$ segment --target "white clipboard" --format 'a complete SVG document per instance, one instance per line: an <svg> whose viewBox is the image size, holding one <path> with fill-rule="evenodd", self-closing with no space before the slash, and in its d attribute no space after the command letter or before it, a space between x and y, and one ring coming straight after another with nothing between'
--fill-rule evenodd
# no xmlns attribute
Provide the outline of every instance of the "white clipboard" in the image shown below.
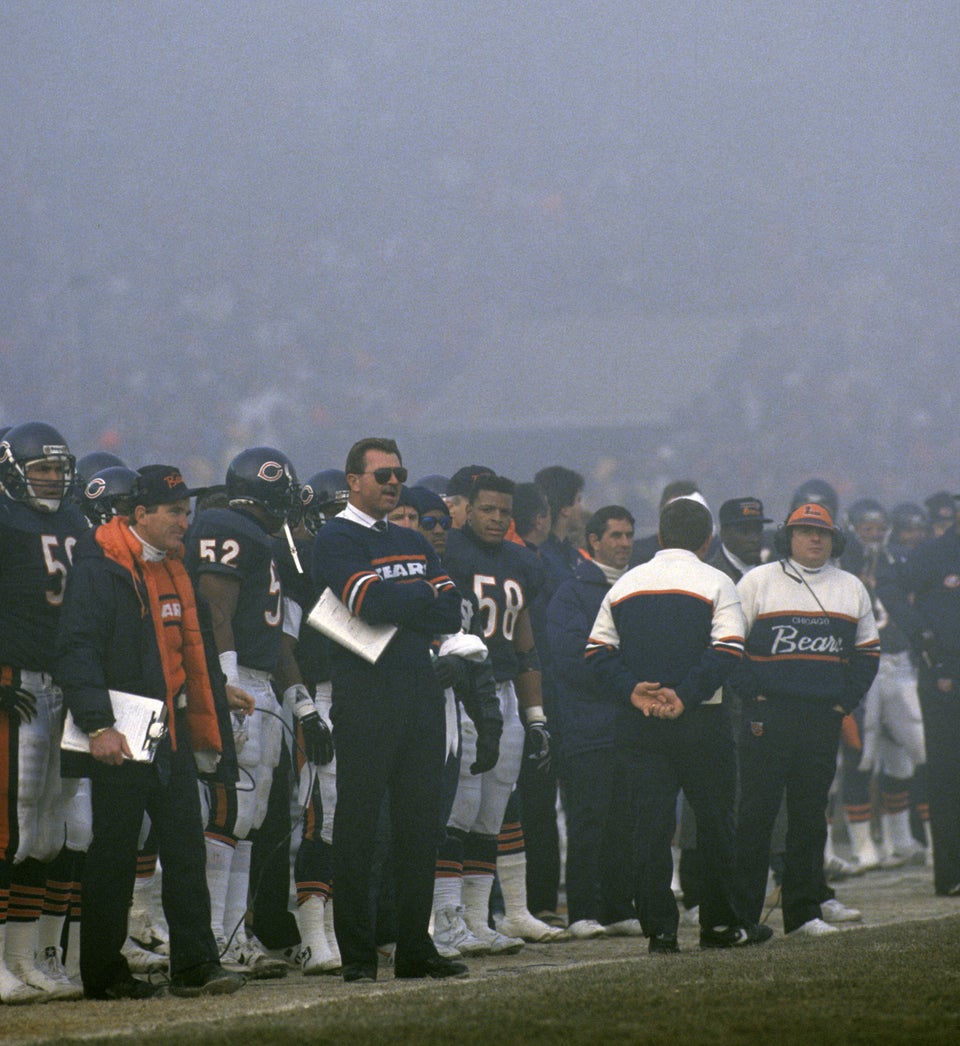
<svg viewBox="0 0 960 1046"><path fill-rule="evenodd" d="M397 631L397 626L392 624L372 625L353 615L328 587L323 592L307 618L307 623L353 653L374 665Z"/></svg>
<svg viewBox="0 0 960 1046"><path fill-rule="evenodd" d="M152 763L159 742L166 734L167 707L165 701L110 689L109 694L115 721L112 728L125 735L134 762ZM61 750L90 753L90 737L75 724L71 712L67 709L61 743Z"/></svg>

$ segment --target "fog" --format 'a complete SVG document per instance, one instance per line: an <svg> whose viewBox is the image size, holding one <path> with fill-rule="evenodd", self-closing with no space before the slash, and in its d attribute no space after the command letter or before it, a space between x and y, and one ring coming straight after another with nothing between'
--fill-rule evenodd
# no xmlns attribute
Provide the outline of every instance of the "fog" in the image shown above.
<svg viewBox="0 0 960 1046"><path fill-rule="evenodd" d="M715 505L729 496L759 495L779 517L797 483L816 474L836 484L844 501L870 494L887 503L960 488L958 412L960 280L960 15L956 0L739 2L423 2L41 2L4 0L0 23L0 426L40 418L59 427L77 454L109 448L133 465L159 460L181 464L191 482L216 481L237 449L266 442L288 451L302 477L342 462L350 442L366 434L396 435L414 477L479 461L523 481L555 462L583 470L591 505L619 499L648 519L663 482L692 476Z"/></svg>

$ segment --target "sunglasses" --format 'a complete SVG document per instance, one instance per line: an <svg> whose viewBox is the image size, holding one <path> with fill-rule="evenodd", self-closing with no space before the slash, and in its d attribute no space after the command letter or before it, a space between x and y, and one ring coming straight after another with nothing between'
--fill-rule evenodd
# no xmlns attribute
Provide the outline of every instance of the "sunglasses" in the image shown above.
<svg viewBox="0 0 960 1046"><path fill-rule="evenodd" d="M363 475L371 474L379 485L385 485L389 483L392 477L395 477L396 481L402 484L406 482L408 477L408 469L402 467L385 467L376 469Z"/></svg>
<svg viewBox="0 0 960 1046"><path fill-rule="evenodd" d="M441 517L427 516L420 519L420 527L424 530L431 531L439 525L444 530L450 529L452 522L451 518L445 515Z"/></svg>

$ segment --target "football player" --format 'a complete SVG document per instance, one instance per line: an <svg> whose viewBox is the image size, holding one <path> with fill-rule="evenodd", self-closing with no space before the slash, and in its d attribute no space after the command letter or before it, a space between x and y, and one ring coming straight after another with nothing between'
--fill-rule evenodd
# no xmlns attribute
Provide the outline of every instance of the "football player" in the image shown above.
<svg viewBox="0 0 960 1046"><path fill-rule="evenodd" d="M286 612L288 627L297 630L300 620L292 601L285 602L272 537L283 528L297 504L298 490L294 466L284 453L269 447L256 447L241 452L231 461L226 476L227 507L201 512L186 539L186 562L200 596L211 606L214 638L228 689L253 696L256 711L252 717L234 716L234 737L242 780L235 789L218 782L210 787L207 832L207 879L210 892L213 926L226 960L254 977L283 977L287 964L271 958L245 930L250 878L251 834L265 818L273 772L280 759L283 726L272 685L273 681L316 747L333 752L329 732L303 682L290 646L283 641Z"/></svg>
<svg viewBox="0 0 960 1046"><path fill-rule="evenodd" d="M47 423L29 422L11 428L0 443L0 740L3 750L0 774L0 807L7 812L0 824L0 1000L6 1003L80 997L80 989L71 983L61 964L59 945L72 883L77 880L75 850L65 848L65 797L60 774L59 744L62 722L62 694L53 682L53 652L65 587L76 540L88 527L78 508L65 502L75 473L75 462L62 435Z"/></svg>
<svg viewBox="0 0 960 1046"><path fill-rule="evenodd" d="M341 961L333 926L332 885L332 828L336 802L336 758L320 766L308 759L302 731L297 746L297 764L300 782L300 801L304 806L301 824L301 839L294 864L297 906L296 914L301 940L298 962L304 975L336 974L340 971ZM348 499L347 477L341 470L327 469L316 473L302 487L300 493L302 535L313 538L325 522L343 509ZM330 639L307 624L305 617L299 633L295 655L307 689L315 695L318 711L325 720L329 720L331 704L330 659ZM298 580L301 603L306 615L318 598L308 573Z"/></svg>
<svg viewBox="0 0 960 1046"><path fill-rule="evenodd" d="M524 747L525 721L531 760L544 767L550 760L549 739L542 707L540 669L530 621L530 605L542 580L541 568L534 554L514 542L505 540L511 520L513 481L490 473L478 474L469 492L464 527L449 530L444 565L460 590L475 594L482 623L482 634L492 661L503 718L498 760L492 769L477 776L470 774L476 742L473 732L464 724L460 782L438 858L440 873L434 884L435 938L442 946L477 954L476 940L489 951L503 952L518 948L518 940L545 941L562 933L534 918L526 908L525 854L519 853L497 859L497 840L509 799L519 775ZM495 932L488 927L489 903L495 869L499 873L507 915Z"/></svg>

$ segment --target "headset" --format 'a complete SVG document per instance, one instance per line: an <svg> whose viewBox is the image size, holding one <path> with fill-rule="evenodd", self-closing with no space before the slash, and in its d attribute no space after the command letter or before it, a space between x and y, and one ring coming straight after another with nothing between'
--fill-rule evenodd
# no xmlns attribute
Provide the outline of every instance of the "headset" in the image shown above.
<svg viewBox="0 0 960 1046"><path fill-rule="evenodd" d="M773 539L774 549L780 558L789 558L791 551L789 529L787 521L777 526ZM830 530L833 539L832 544L831 558L838 558L843 555L846 545L846 536L840 528L833 526ZM794 523L794 526L803 524Z"/></svg>

